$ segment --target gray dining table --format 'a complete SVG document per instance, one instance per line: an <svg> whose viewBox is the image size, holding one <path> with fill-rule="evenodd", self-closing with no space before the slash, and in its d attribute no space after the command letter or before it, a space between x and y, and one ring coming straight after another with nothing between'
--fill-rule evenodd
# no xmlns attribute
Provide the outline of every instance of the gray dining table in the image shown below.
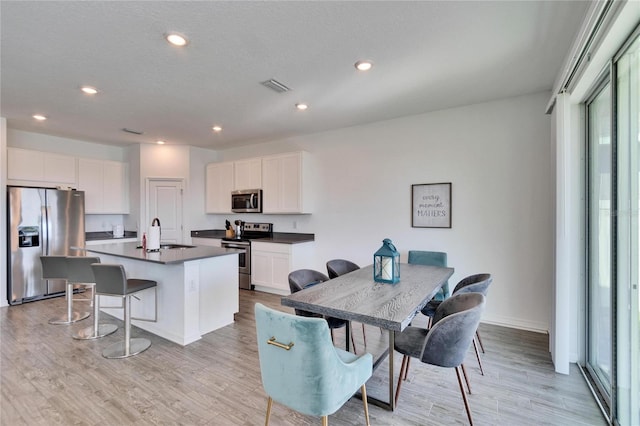
<svg viewBox="0 0 640 426"><path fill-rule="evenodd" d="M281 299L282 305L333 317L379 327L388 331L388 347L374 362L374 371L388 355L389 363L389 402L368 395L368 399L371 403L391 410L395 410L394 393L395 388L393 363L394 343L394 333L404 330L411 322L415 316L438 291L454 272L453 268L420 265L403 263L400 267L400 281L394 284L378 283L373 280L373 266L370 265L287 296Z"/></svg>

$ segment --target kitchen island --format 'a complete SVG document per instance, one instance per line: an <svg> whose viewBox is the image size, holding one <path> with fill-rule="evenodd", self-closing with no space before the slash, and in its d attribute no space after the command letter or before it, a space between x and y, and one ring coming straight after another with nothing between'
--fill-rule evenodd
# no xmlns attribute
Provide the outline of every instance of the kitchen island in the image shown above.
<svg viewBox="0 0 640 426"><path fill-rule="evenodd" d="M128 278L139 278L157 281L157 307L152 288L136 294L139 299L132 298L132 317L153 318L157 311L157 322L151 322L132 320L132 324L152 333L184 346L198 340L205 334L232 323L235 315L239 311L238 254L236 250L202 246L186 246L162 249L155 252L146 252L138 247L138 243L128 243L85 246L86 255L97 254L102 263L123 264ZM116 297L100 296L101 310L123 320L123 310L106 306L120 306L120 299Z"/></svg>

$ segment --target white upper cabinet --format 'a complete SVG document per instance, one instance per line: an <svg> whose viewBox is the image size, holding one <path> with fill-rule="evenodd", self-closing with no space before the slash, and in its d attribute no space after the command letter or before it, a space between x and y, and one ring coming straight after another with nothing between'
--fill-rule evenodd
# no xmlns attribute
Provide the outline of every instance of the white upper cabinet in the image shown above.
<svg viewBox="0 0 640 426"><path fill-rule="evenodd" d="M78 159L78 189L85 192L85 212L89 214L129 214L128 189L128 169L125 163L110 161L87 159Z"/></svg>
<svg viewBox="0 0 640 426"><path fill-rule="evenodd" d="M74 157L52 153L7 147L8 160L7 162L8 168L7 173L7 177L11 184L28 184L33 185L37 184L49 186L54 185L63 185L76 186L76 158Z"/></svg>
<svg viewBox="0 0 640 426"><path fill-rule="evenodd" d="M250 159L242 160L234 162L234 189L239 190L254 189L258 189L262 188L262 158L252 158Z"/></svg>
<svg viewBox="0 0 640 426"><path fill-rule="evenodd" d="M263 182L263 213L291 214L300 213L311 213L312 208L311 204L312 188L311 178L312 174L310 157L308 152L297 152L275 155L262 158Z"/></svg>
<svg viewBox="0 0 640 426"><path fill-rule="evenodd" d="M231 191L234 190L234 162L224 162L222 163L211 163L206 166L206 213L231 213Z"/></svg>

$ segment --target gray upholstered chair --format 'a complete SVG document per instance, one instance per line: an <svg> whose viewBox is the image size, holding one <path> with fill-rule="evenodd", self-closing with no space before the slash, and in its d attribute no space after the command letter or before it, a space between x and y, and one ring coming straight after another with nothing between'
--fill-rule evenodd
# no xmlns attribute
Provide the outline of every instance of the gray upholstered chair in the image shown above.
<svg viewBox="0 0 640 426"><path fill-rule="evenodd" d="M318 271L309 269L300 269L291 272L288 276L289 287L292 294L305 288L330 280L327 276ZM331 333L332 341L334 337L333 332L334 329L339 328L346 327L348 321L339 318L329 317L303 310L295 309L295 313L299 316L324 318L327 322ZM353 347L355 353L357 353L352 331L350 336ZM350 337L346 336L347 340Z"/></svg>
<svg viewBox="0 0 640 426"><path fill-rule="evenodd" d="M118 264L109 264L95 263L91 265L95 277L96 289L97 295L102 295L116 297L120 297L123 301L125 337L124 341L115 343L104 349L102 355L106 358L125 358L136 355L144 351L150 347L151 343L148 339L140 338L131 338L131 297L136 293L151 288L156 289L157 285L156 281L140 279L127 279L125 271L123 266ZM156 321L157 318L150 319L140 318L132 318L145 321ZM157 310L157 290L154 295L156 296L155 305Z"/></svg>
<svg viewBox="0 0 640 426"><path fill-rule="evenodd" d="M461 280L455 287L452 294L469 293L480 293L487 297L489 287L492 282L492 278L490 274L486 273L482 273L469 276ZM476 355L480 370L482 375L484 375L483 367L478 348L478 343L483 353L485 352L478 330L476 330L475 337L473 341L474 350ZM429 317L429 327L430 325L438 307L443 302L431 300L421 312Z"/></svg>
<svg viewBox="0 0 640 426"><path fill-rule="evenodd" d="M327 262L326 265L328 276L331 279L336 278L347 273L360 269L358 265L348 260L342 259L334 259ZM366 325L362 324L362 329L365 349L367 345L366 338L365 326Z"/></svg>
<svg viewBox="0 0 640 426"><path fill-rule="evenodd" d="M468 391L471 394L470 386L463 363L480 321L481 315L485 306L485 296L480 293L464 293L453 295L440 304L433 318L433 326L429 329L409 326L402 332L395 335L395 350L404 355L397 386L395 398L397 404L403 377L406 373L410 357L418 358L424 363L442 367L455 369L460 389L469 421L473 425L471 413L461 376L461 369L465 379Z"/></svg>
<svg viewBox="0 0 640 426"><path fill-rule="evenodd" d="M80 284L92 287L93 321L93 325L76 331L72 335L73 339L86 340L99 338L114 333L117 329L116 324L99 324L99 299L96 295L95 286L95 277L91 265L95 263L100 263L100 257L71 256L66 258L68 275L68 282L74 284Z"/></svg>
<svg viewBox="0 0 640 426"><path fill-rule="evenodd" d="M42 267L42 278L49 280L65 280L65 295L67 303L67 310L65 314L52 318L48 322L55 325L70 324L85 319L90 315L90 311L73 311L73 304L74 300L73 295L74 283L68 279L68 273L67 256L40 256Z"/></svg>
<svg viewBox="0 0 640 426"><path fill-rule="evenodd" d="M330 339L327 324L323 319L297 316L275 310L256 302L255 309L256 331L262 383L268 399L265 425L268 426L273 400L305 415L322 416L322 425L328 425L328 415L334 413L361 388L366 424L369 425L368 407L366 393L366 381L371 377L373 368L372 355L367 353L358 356L335 347Z"/></svg>

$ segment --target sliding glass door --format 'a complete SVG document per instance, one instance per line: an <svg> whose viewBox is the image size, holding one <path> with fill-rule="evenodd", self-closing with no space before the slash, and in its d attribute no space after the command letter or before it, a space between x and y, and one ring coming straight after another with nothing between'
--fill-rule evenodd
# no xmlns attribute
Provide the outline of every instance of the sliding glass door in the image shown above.
<svg viewBox="0 0 640 426"><path fill-rule="evenodd" d="M585 367L616 425L640 425L640 296L639 285L640 245L640 41L636 34L613 59L610 76L603 80L586 104L588 149L587 260L587 299Z"/></svg>
<svg viewBox="0 0 640 426"><path fill-rule="evenodd" d="M611 405L612 385L612 330L611 326L612 312L612 253L613 243L612 220L612 162L613 154L611 120L612 120L611 107L612 103L610 82L607 78L600 85L587 105L589 157L588 170L589 201L588 208L588 243L587 340L587 351L586 366L608 405Z"/></svg>
<svg viewBox="0 0 640 426"><path fill-rule="evenodd" d="M640 42L637 37L622 53L616 62L617 93L616 102L617 138L616 185L617 189L616 240L616 313L615 317L616 345L616 411L615 416L620 424L640 425L640 303L638 287L640 256L639 246L640 176Z"/></svg>

